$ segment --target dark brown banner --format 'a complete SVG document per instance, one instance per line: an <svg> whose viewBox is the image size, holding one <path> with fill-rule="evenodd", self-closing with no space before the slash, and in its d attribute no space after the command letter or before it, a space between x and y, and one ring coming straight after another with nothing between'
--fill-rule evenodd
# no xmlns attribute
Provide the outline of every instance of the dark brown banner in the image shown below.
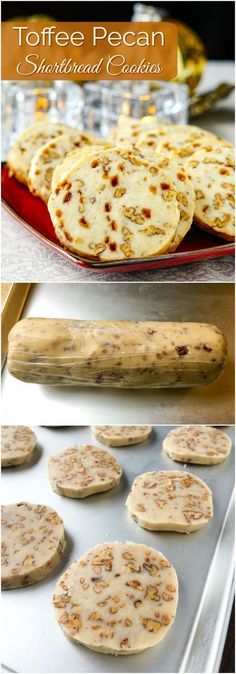
<svg viewBox="0 0 236 674"><path fill-rule="evenodd" d="M103 22L99 23L89 22L78 23L68 22L50 22L43 21L29 22L23 20L2 23L2 80L47 80L57 79L90 80L109 79L126 80L169 80L177 75L177 29L174 24L166 22L141 22L137 23L123 22Z"/></svg>

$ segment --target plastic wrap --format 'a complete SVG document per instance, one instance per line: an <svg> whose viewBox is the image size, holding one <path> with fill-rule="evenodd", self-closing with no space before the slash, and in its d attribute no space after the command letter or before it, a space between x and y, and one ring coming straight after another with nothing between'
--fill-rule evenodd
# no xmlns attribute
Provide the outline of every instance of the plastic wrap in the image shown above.
<svg viewBox="0 0 236 674"><path fill-rule="evenodd" d="M62 319L26 318L16 324L9 334L8 365L9 372L15 377L25 382L53 385L74 386L90 386L128 388L188 387L210 383L217 379L225 364L227 353L226 339L216 326L201 323L138 321L86 321Z"/></svg>

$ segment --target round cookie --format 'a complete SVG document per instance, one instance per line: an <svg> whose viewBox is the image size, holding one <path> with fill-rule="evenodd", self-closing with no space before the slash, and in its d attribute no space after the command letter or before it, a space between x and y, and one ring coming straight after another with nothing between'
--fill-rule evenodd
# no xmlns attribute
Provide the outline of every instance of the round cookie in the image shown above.
<svg viewBox="0 0 236 674"><path fill-rule="evenodd" d="M1 426L1 466L3 467L19 465L27 462L31 460L37 442L35 435L31 429L25 426Z"/></svg>
<svg viewBox="0 0 236 674"><path fill-rule="evenodd" d="M118 484L122 474L122 470L119 464L110 452L91 445L77 445L69 448L51 456L48 461L49 479L54 492L72 498L84 498L92 494L109 490Z"/></svg>
<svg viewBox="0 0 236 674"><path fill-rule="evenodd" d="M195 192L184 167L179 165L170 157L166 157L159 153L155 155L155 160L160 169L166 170L175 184L176 194L180 216L179 222L173 239L168 249L168 252L174 252L188 232L192 224L195 205Z"/></svg>
<svg viewBox="0 0 236 674"><path fill-rule="evenodd" d="M159 472L151 471L138 476L134 481L131 491L128 496L126 503L128 510L133 519L142 527L149 530L164 530L188 533L195 531L203 527L213 515L212 494L208 486L198 477L189 473L178 471L161 471Z"/></svg>
<svg viewBox="0 0 236 674"><path fill-rule="evenodd" d="M178 600L178 581L175 570L168 560L159 552L147 546L130 542L99 544L88 551L77 561L73 563L58 581L53 599L57 621L67 637L93 650L105 653L125 655L137 653L155 645L165 637L175 618Z"/></svg>
<svg viewBox="0 0 236 674"><path fill-rule="evenodd" d="M101 148L101 144L105 148L111 147L111 145L104 141L104 145L101 141L99 144L87 145L81 146L81 148L69 153L61 163L57 165L53 172L52 180L51 185L51 191L55 190L58 184L71 169L72 167L80 164L80 161L85 155L88 156L92 150L92 153Z"/></svg>
<svg viewBox="0 0 236 674"><path fill-rule="evenodd" d="M167 130L161 141L156 144L156 151L172 157L178 163L182 164L186 162L192 154L203 147L207 147L211 148L223 142L213 134L198 127L190 125L179 125Z"/></svg>
<svg viewBox="0 0 236 674"><path fill-rule="evenodd" d="M144 122L138 121L131 124L126 124L122 126L117 128L111 132L110 140L114 142L118 145L126 144L134 145L138 145L140 139L144 137L146 138L149 134L154 134L155 138L160 138L168 127L169 128L167 124L155 122L146 123ZM145 145L148 149L150 147Z"/></svg>
<svg viewBox="0 0 236 674"><path fill-rule="evenodd" d="M181 426L170 431L163 442L163 448L167 455L174 460L185 463L186 462L196 464L204 464L208 465L222 463L230 453L232 444L230 438L223 432L219 429L201 425L203 426Z"/></svg>
<svg viewBox="0 0 236 674"><path fill-rule="evenodd" d="M234 160L234 154L231 148L222 144L217 147L208 149L201 150L192 155L186 166L187 173L194 187L196 200L194 215L194 221L200 227L228 241L234 241L235 235L235 183Z"/></svg>
<svg viewBox="0 0 236 674"><path fill-rule="evenodd" d="M36 151L32 159L29 172L28 181L28 185L31 192L39 196L47 203L52 190L52 176L55 168L62 163L65 158L69 153L84 147L89 147L92 143L90 136L90 134L80 133L74 128L73 133L61 135L42 146Z"/></svg>
<svg viewBox="0 0 236 674"><path fill-rule="evenodd" d="M118 260L148 257L164 253L168 248L174 237L180 216L176 194L175 186L168 173L159 169L154 157L145 156L138 151L122 147L99 151L82 158L78 167L70 170L52 193L48 203L49 212L57 235L63 245L83 257L107 262Z"/></svg>
<svg viewBox="0 0 236 674"><path fill-rule="evenodd" d="M48 120L37 123L23 131L17 139L14 145L10 150L7 161L10 175L14 175L19 181L27 184L31 162L36 151L44 144L62 134L75 133L76 129L60 122L53 122Z"/></svg>
<svg viewBox="0 0 236 674"><path fill-rule="evenodd" d="M63 522L55 510L47 506L24 502L2 506L2 589L8 589L31 585L37 582L49 574L51 570L55 568L61 557L66 545Z"/></svg>
<svg viewBox="0 0 236 674"><path fill-rule="evenodd" d="M96 439L104 443L105 445L113 447L120 446L127 446L144 442L149 436L152 430L151 426L139 425L141 426L95 426L91 428L94 434Z"/></svg>

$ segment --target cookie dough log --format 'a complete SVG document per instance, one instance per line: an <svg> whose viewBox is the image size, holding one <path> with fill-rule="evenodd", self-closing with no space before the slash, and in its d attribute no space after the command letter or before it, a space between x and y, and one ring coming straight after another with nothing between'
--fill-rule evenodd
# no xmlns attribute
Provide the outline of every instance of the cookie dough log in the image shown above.
<svg viewBox="0 0 236 674"><path fill-rule="evenodd" d="M190 387L210 383L217 379L225 364L227 352L226 340L218 328L212 325L200 323L190 323L123 321L86 321L62 319L26 318L16 324L10 332L8 352L8 369L13 376L25 382L38 383L51 385L116 387L123 388Z"/></svg>
<svg viewBox="0 0 236 674"><path fill-rule="evenodd" d="M130 542L114 542L107 544L100 544L89 550L78 560L71 565L58 581L53 598L57 621L67 637L95 651L119 655L125 655L137 653L155 645L165 637L175 618L178 600L178 580L174 568L162 553L144 545Z"/></svg>
<svg viewBox="0 0 236 674"><path fill-rule="evenodd" d="M18 465L29 462L32 458L37 441L35 435L31 429L25 426L1 426L1 466L6 467Z"/></svg>
<svg viewBox="0 0 236 674"><path fill-rule="evenodd" d="M48 506L34 504L26 502L19 503L2 506L2 556L1 567L2 589L9 589L31 585L37 582L49 574L56 566L60 560L66 545L63 521L54 509Z"/></svg>

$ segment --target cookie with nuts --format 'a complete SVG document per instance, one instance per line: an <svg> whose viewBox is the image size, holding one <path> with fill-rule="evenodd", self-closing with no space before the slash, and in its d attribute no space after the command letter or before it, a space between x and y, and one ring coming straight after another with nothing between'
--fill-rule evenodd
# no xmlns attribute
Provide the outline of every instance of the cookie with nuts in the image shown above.
<svg viewBox="0 0 236 674"><path fill-rule="evenodd" d="M77 129L72 129L70 133L61 135L45 144L40 147L33 156L30 167L28 179L28 185L31 192L40 197L47 203L51 193L53 172L63 161L68 154L74 151L83 149L91 146L94 139L91 134L84 132L79 133Z"/></svg>
<svg viewBox="0 0 236 674"><path fill-rule="evenodd" d="M60 560L66 545L63 521L54 509L45 505L38 505L26 502L19 503L2 506L2 556L1 567L2 589L10 589L32 585L48 575L56 566Z"/></svg>
<svg viewBox="0 0 236 674"><path fill-rule="evenodd" d="M22 132L17 138L13 146L10 150L8 155L7 164L9 168L9 174L14 176L21 182L28 184L28 180L31 162L36 151L43 145L61 135L75 132L75 129L63 123L57 122L53 122L50 120L47 120L36 123Z"/></svg>
<svg viewBox="0 0 236 674"><path fill-rule="evenodd" d="M135 149L115 147L84 156L77 167L73 166L54 189L48 203L49 212L57 235L63 246L83 257L106 262L151 257L165 252L173 240L180 217L175 185L168 172L161 169L153 156L147 156Z"/></svg>
<svg viewBox="0 0 236 674"><path fill-rule="evenodd" d="M93 144L84 145L79 148L68 153L64 159L55 168L53 172L51 186L51 191L54 190L64 177L71 169L73 167L79 166L81 160L84 156L88 156L91 152L93 152L102 148L100 147L109 148L111 147L107 140L102 141L96 138Z"/></svg>
<svg viewBox="0 0 236 674"><path fill-rule="evenodd" d="M92 494L109 490L118 484L122 474L122 470L119 464L113 455L108 451L92 445L77 445L66 449L51 456L48 461L49 480L51 484L53 491L62 495L72 498L84 498Z"/></svg>
<svg viewBox="0 0 236 674"><path fill-rule="evenodd" d="M93 650L111 654L124 655L138 653L150 647L154 646L164 638L174 621L178 602L178 581L176 573L170 562L159 552L147 546L130 542L111 542L113 543L100 544L89 550L78 560L71 565L58 581L53 598L57 621L67 637Z"/></svg>
<svg viewBox="0 0 236 674"><path fill-rule="evenodd" d="M201 479L196 476L186 472L176 471L151 471L138 476L135 479L127 499L126 505L131 516L141 527L151 530L164 530L188 533L195 531L203 527L210 520L213 515L212 494L210 489Z"/></svg>
<svg viewBox="0 0 236 674"><path fill-rule="evenodd" d="M193 154L186 165L186 170L194 188L196 200L194 214L194 221L196 225L228 241L234 241L235 237L235 183L234 154L232 148L222 144L210 149L206 148Z"/></svg>
<svg viewBox="0 0 236 674"><path fill-rule="evenodd" d="M206 147L211 148L223 142L213 134L208 131L192 125L175 125L165 131L162 137L155 145L155 150L173 158L178 163L181 165L185 163L192 155L194 153L202 148Z"/></svg>
<svg viewBox="0 0 236 674"><path fill-rule="evenodd" d="M221 463L225 460L230 453L232 443L230 437L217 427L215 428L208 426L199 425L195 426L181 426L170 431L163 442L163 448L166 454L175 461L209 465Z"/></svg>
<svg viewBox="0 0 236 674"><path fill-rule="evenodd" d="M29 462L32 459L34 450L36 445L36 439L35 435L31 429L25 426L1 426L1 467L14 466Z"/></svg>
<svg viewBox="0 0 236 674"><path fill-rule="evenodd" d="M152 427L143 425L135 426L110 426L93 426L92 429L94 435L96 439L100 441L106 445L114 447L119 446L128 446L144 442L149 436L152 430Z"/></svg>

